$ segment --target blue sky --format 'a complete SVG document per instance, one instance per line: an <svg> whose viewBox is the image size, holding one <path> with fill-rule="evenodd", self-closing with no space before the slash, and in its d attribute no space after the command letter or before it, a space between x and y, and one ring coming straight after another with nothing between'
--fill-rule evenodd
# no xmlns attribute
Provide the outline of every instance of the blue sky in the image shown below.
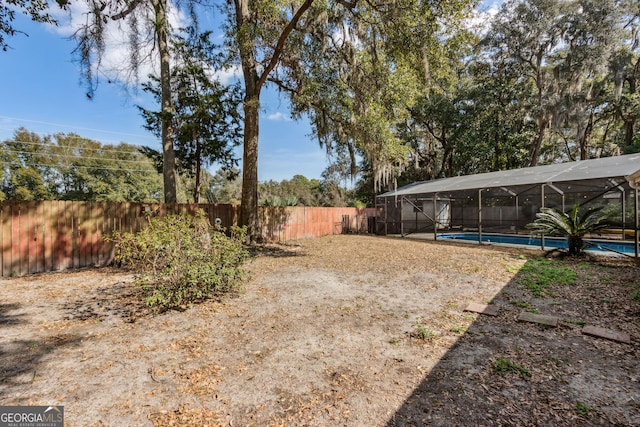
<svg viewBox="0 0 640 427"><path fill-rule="evenodd" d="M116 144L123 142L161 149L160 141L142 128L143 122L135 105L141 105L149 109L157 109L152 100L143 92L127 94L120 85L101 82L92 100L87 99L85 88L81 82L78 65L72 61L73 42L44 25L33 23L19 16L15 26L29 35L18 34L8 39L11 48L5 52L0 51L0 140L12 139L15 129L23 127L42 136L62 132L66 133L73 132L106 144ZM309 178L319 178L328 163L326 153L310 135L311 129L307 121L290 121L288 105L285 99L280 99L271 89L263 93L260 128L259 181L289 179L296 174L301 174Z"/></svg>

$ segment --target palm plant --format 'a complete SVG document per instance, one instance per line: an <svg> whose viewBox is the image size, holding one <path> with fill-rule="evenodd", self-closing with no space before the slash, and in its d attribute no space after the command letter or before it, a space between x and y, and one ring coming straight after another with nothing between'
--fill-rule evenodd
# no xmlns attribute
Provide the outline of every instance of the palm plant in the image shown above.
<svg viewBox="0 0 640 427"><path fill-rule="evenodd" d="M579 216L579 205L575 204L569 214L559 209L542 207L536 215L536 220L532 223L528 224L526 227L532 230L534 235L567 236L569 255L580 255L585 247L583 237L588 234L593 233L606 227L608 225L602 222L606 217L600 213L601 208L593 208L588 210Z"/></svg>

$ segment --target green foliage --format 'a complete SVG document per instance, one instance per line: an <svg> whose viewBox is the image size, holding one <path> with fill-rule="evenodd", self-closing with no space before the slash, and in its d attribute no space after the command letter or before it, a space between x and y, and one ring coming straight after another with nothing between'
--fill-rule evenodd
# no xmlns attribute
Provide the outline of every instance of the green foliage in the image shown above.
<svg viewBox="0 0 640 427"><path fill-rule="evenodd" d="M50 0L9 0L5 2L0 2L0 49L7 51L9 47L6 38L14 35L17 33L27 34L12 26L16 16L17 11L29 17L32 21L57 25L57 21L54 14L50 13L49 4ZM70 3L70 0L55 0L55 2L61 9L66 10Z"/></svg>
<svg viewBox="0 0 640 427"><path fill-rule="evenodd" d="M9 200L48 200L119 201L160 202L162 193L162 182L159 174L155 172L153 165L135 146L123 143L116 146L102 144L75 134L58 134L42 137L23 128L14 132L13 138L0 142L0 160L5 163L0 189Z"/></svg>
<svg viewBox="0 0 640 427"><path fill-rule="evenodd" d="M218 170L210 179L208 183L208 187L205 192L208 203L225 204L240 204L242 187L241 180L239 176L240 170L233 168L230 170Z"/></svg>
<svg viewBox="0 0 640 427"><path fill-rule="evenodd" d="M529 308L531 307L531 303L527 301L523 300L513 300L509 302L511 303L511 304L519 308Z"/></svg>
<svg viewBox="0 0 640 427"><path fill-rule="evenodd" d="M501 376L504 376L510 373L515 373L519 375L523 378L531 377L531 374L529 370L521 366L516 364L505 358L497 358L493 363L493 369L495 373Z"/></svg>
<svg viewBox="0 0 640 427"><path fill-rule="evenodd" d="M435 337L435 332L422 323L418 321L414 326L415 328L411 335L414 338L421 339L419 340L427 341Z"/></svg>
<svg viewBox="0 0 640 427"><path fill-rule="evenodd" d="M634 223L634 203L627 203L625 207L625 211L622 213L622 207L623 207L621 202L615 203L610 202L602 208L602 215L607 218L607 223L613 226L622 227L623 223L628 227Z"/></svg>
<svg viewBox="0 0 640 427"><path fill-rule="evenodd" d="M606 217L601 214L601 208L595 208L589 209L581 215L579 215L579 205L575 204L570 213L566 213L559 209L542 207L536 215L536 220L532 223L528 224L526 227L532 230L534 235L566 236L568 238L569 252L570 255L580 255L585 247L583 239L585 235L597 232L607 226L603 221Z"/></svg>
<svg viewBox="0 0 640 427"><path fill-rule="evenodd" d="M294 195L289 195L283 197L277 196L273 196L267 199L263 200L262 205L267 206L282 206L280 207L289 206L298 206L298 197Z"/></svg>
<svg viewBox="0 0 640 427"><path fill-rule="evenodd" d="M552 287L556 285L575 285L578 276L574 269L566 265L560 261L550 260L541 258L528 261L520 270L520 275L518 280L537 297L542 297L546 295L553 296Z"/></svg>
<svg viewBox="0 0 640 427"><path fill-rule="evenodd" d="M206 299L225 293L236 291L241 285L246 272L240 267L247 258L247 253L242 246L245 236L245 229L232 226L230 238L225 234L222 228L211 226L203 210L198 210L195 215L169 215L162 217L149 217L149 224L136 234L126 233L112 237L117 245L115 261L138 273L136 283L141 287L146 303L158 311L163 311Z"/></svg>
<svg viewBox="0 0 640 427"><path fill-rule="evenodd" d="M592 412L593 412L597 411L595 409L582 402L578 401L577 403L576 401L576 412L579 416L586 417Z"/></svg>
<svg viewBox="0 0 640 427"><path fill-rule="evenodd" d="M463 333L467 331L469 327L467 326L469 325L457 325L452 327L451 327L449 331L453 333Z"/></svg>
<svg viewBox="0 0 640 427"><path fill-rule="evenodd" d="M172 142L175 149L177 171L194 179L195 183L192 191L194 203L199 202L202 170L205 166L217 163L226 171L230 171L237 166L238 161L233 150L242 143L242 132L240 108L241 100L239 85L225 85L211 77L221 67L220 58L215 55L217 47L210 40L211 32L198 33L193 27L183 29L184 35L174 35L171 44L171 52L176 64L172 67L171 76L174 137ZM163 113L138 107L145 121L145 128L160 138L162 132ZM159 76L151 76L150 82L143 84L144 90L152 94L160 107L162 99L162 93ZM152 158L161 159L161 153L146 148Z"/></svg>

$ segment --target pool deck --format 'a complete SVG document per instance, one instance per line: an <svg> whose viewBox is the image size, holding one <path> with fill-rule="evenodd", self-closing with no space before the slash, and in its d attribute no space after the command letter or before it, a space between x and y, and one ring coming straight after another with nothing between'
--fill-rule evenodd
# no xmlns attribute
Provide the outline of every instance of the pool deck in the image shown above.
<svg viewBox="0 0 640 427"><path fill-rule="evenodd" d="M532 250L543 250L540 246L524 245L513 243L484 242L480 243L475 240L470 240L438 238L437 241L453 242L467 244L479 244L489 246L502 246L527 249ZM388 237L403 238L407 238L417 240L427 240L434 241L434 233L414 233L403 236L398 234L389 234ZM633 256L633 254L625 255L615 252L590 249L585 250L590 253L595 253L599 255L612 256ZM544 251L556 249L551 247L545 247ZM524 234L520 234L519 236L524 236ZM485 233L489 235L493 233Z"/></svg>

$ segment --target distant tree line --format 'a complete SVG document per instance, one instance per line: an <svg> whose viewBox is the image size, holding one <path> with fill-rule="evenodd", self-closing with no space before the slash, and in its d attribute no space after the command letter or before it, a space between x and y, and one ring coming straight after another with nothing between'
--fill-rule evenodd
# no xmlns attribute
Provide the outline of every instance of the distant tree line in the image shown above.
<svg viewBox="0 0 640 427"><path fill-rule="evenodd" d="M163 186L161 169L157 168L157 154L147 148L124 143L116 145L102 144L74 133L61 133L43 136L21 128L14 132L13 137L0 142L0 200L56 200L137 202L158 203L163 201ZM321 179L309 179L302 175L296 175L291 179L278 182L273 180L259 183L260 205L271 206L363 206L356 198L356 190L348 187L349 173L331 164L322 175ZM242 186L239 170L233 167L226 167L213 174L203 168L198 173L198 180L191 168L185 166L178 175L178 203L194 202L240 204Z"/></svg>
<svg viewBox="0 0 640 427"><path fill-rule="evenodd" d="M0 142L0 160L2 164L0 171L0 197L4 200L62 200L159 202L162 198L162 176L158 174L152 161L140 151L138 147L124 143L116 145L105 145L73 133L62 133L42 137L37 134L22 128L14 132L13 138Z"/></svg>
<svg viewBox="0 0 640 427"><path fill-rule="evenodd" d="M270 180L258 183L259 206L322 206L327 207L331 206L340 207L347 206L362 207L366 206L366 200L359 199L358 187L352 187L340 177L328 172L333 167L329 166L322 175L321 179L314 178L310 179L300 174L295 175L290 179L280 181ZM242 185L240 176L237 171L227 171L219 170L209 181L208 191L205 196L210 203L220 203L239 204L241 200Z"/></svg>

